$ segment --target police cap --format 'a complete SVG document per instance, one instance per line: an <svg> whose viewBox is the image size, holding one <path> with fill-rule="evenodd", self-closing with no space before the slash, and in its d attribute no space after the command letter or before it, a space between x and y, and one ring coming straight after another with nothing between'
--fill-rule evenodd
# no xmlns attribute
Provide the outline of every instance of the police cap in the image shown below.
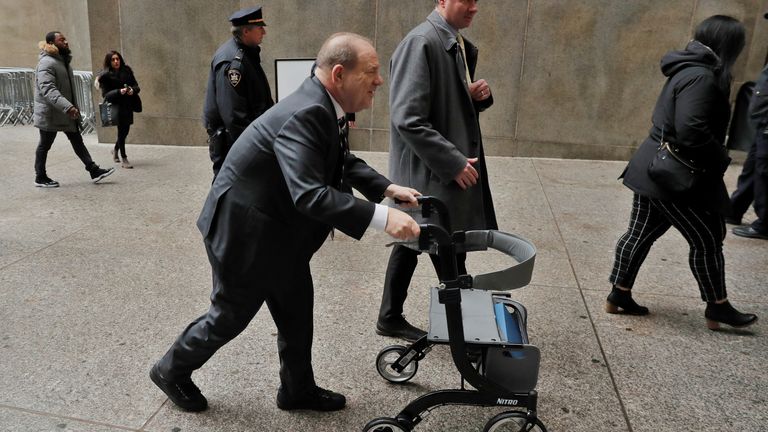
<svg viewBox="0 0 768 432"><path fill-rule="evenodd" d="M229 20L233 26L251 25L266 26L262 16L262 8L259 6L256 7L246 8L236 12L229 17Z"/></svg>

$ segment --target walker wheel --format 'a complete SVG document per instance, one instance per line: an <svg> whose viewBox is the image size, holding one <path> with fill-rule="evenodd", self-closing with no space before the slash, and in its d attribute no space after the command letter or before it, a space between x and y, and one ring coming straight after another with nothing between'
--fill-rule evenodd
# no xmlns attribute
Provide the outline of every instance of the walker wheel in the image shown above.
<svg viewBox="0 0 768 432"><path fill-rule="evenodd" d="M406 432L410 430L401 425L397 420L391 418L381 417L373 420L367 423L363 429L363 432Z"/></svg>
<svg viewBox="0 0 768 432"><path fill-rule="evenodd" d="M526 413L519 411L503 412L490 419L483 430L483 432L547 432L543 423L537 417L529 418Z"/></svg>
<svg viewBox="0 0 768 432"><path fill-rule="evenodd" d="M392 345L381 350L378 355L376 361L376 367L379 374L386 380L392 383L403 383L408 381L416 374L418 367L418 361L412 360L400 373L391 367L397 362L400 356L407 351L406 347L399 345Z"/></svg>

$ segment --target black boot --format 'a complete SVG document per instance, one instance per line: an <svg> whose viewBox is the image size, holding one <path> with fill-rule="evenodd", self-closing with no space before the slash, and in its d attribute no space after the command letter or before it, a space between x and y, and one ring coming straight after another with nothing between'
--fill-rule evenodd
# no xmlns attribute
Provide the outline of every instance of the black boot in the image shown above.
<svg viewBox="0 0 768 432"><path fill-rule="evenodd" d="M631 297L631 291L621 290L614 286L607 298L605 308L606 312L613 314L619 313L619 309L623 310L624 313L632 315L645 315L649 314L648 308L637 304Z"/></svg>
<svg viewBox="0 0 768 432"><path fill-rule="evenodd" d="M708 301L705 312L705 317L707 320L707 325L710 330L716 330L720 328L720 324L726 324L733 327L745 327L754 324L758 318L755 314L742 313L737 310L727 301L720 304Z"/></svg>

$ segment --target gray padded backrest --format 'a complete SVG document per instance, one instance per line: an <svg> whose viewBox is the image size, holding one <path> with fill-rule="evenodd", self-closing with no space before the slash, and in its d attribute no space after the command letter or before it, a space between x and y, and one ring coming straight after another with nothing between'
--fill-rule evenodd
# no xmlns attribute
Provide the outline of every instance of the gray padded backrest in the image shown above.
<svg viewBox="0 0 768 432"><path fill-rule="evenodd" d="M491 249L497 250L514 258L518 264L499 271L477 275L473 277L473 288L482 290L497 291L511 290L525 286L530 282L534 266L536 251L534 245L527 240L512 234L491 230L466 231L466 252Z"/></svg>

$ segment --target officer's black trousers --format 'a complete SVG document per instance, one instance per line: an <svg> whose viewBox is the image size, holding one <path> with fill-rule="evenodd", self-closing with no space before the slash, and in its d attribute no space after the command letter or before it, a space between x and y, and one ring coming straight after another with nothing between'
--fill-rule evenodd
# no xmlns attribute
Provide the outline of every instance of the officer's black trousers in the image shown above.
<svg viewBox="0 0 768 432"><path fill-rule="evenodd" d="M418 261L419 252L401 245L395 245L391 253L386 272L382 300L378 319L384 321L398 318L403 312L403 306L407 297L407 292ZM466 253L460 253L456 255L458 275L466 274ZM430 255L436 273L441 280L443 279L439 257L435 255Z"/></svg>
<svg viewBox="0 0 768 432"><path fill-rule="evenodd" d="M752 224L752 228L761 233L768 234L768 136L761 132L766 126L761 126L753 144L750 148L741 173L738 179L736 191L731 195L732 213L734 217L740 219L748 209L750 204L754 203L754 208L758 218Z"/></svg>
<svg viewBox="0 0 768 432"><path fill-rule="evenodd" d="M273 284L255 280L233 280L214 273L210 307L208 312L191 323L181 334L158 364L161 374L171 380L188 378L193 371L204 365L217 350L241 333L262 306L266 302L278 330L277 342L281 366L280 373L282 388L289 394L299 394L313 388L315 384L311 364L311 352L313 329L313 288L308 259L302 263L293 263L290 272L284 272L287 284Z"/></svg>

